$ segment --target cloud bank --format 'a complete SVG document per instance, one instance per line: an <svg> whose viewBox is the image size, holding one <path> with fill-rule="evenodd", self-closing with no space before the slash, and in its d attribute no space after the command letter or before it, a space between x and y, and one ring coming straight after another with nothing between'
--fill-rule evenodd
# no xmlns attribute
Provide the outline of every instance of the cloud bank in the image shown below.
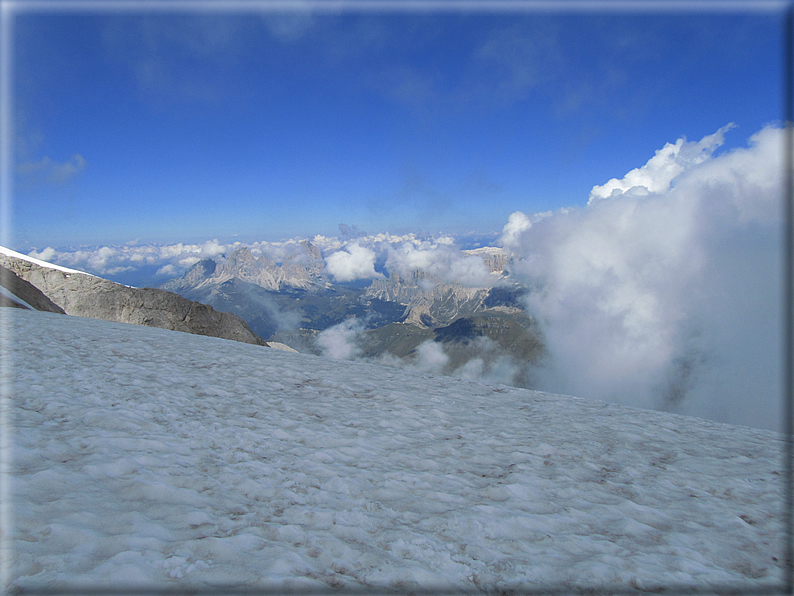
<svg viewBox="0 0 794 596"><path fill-rule="evenodd" d="M515 213L506 226L501 240L514 254L513 276L538 289L527 296L527 305L544 329L548 354L545 366L534 371L537 388L643 407L658 408L754 426L777 428L781 396L781 224L782 130L769 126L750 137L749 146L713 156L730 124L696 143L681 139L657 152L645 165L592 190L587 208L562 211L528 225L529 217Z"/></svg>
<svg viewBox="0 0 794 596"><path fill-rule="evenodd" d="M48 246L40 250L34 248L26 252L29 256L52 263L95 274L112 277L137 270L147 266L157 268L157 274L165 280L183 273L191 266L205 258L213 258L232 251L243 245L239 243L223 244L214 239L200 244L188 244L180 243L169 245L146 244L140 245L133 241L125 245L70 248L57 249Z"/></svg>

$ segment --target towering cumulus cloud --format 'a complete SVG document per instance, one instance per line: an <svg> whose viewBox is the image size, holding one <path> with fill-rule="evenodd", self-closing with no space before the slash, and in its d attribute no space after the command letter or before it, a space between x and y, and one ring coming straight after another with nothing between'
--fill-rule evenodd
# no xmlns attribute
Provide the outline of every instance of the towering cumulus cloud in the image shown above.
<svg viewBox="0 0 794 596"><path fill-rule="evenodd" d="M767 126L750 138L749 146L714 156L731 124L695 143L681 139L657 152L647 164L592 190L587 208L568 210L534 221L520 213L512 215L501 240L515 255L514 273L537 289L528 296L528 306L544 328L549 356L535 379L539 388L644 407L655 407L749 425L776 428L779 413L781 368L781 229L782 129Z"/></svg>
<svg viewBox="0 0 794 596"><path fill-rule="evenodd" d="M724 141L724 133L736 126L731 122L711 135L706 136L699 142L686 142L685 138L680 138L674 144L668 143L661 149L643 166L630 171L622 180L613 179L601 186L596 186L591 190L589 202L626 193L643 195L668 191L673 179L688 169L709 159L713 153Z"/></svg>

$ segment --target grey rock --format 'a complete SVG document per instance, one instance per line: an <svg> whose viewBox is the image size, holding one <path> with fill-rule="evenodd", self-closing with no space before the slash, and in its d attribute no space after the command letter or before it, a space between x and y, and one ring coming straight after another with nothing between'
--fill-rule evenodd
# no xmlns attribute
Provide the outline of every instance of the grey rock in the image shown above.
<svg viewBox="0 0 794 596"><path fill-rule="evenodd" d="M7 290L10 294L19 299L18 301L6 295L0 296L0 306L9 306L21 308L28 308L26 304L37 310L56 313L65 314L63 309L57 305L32 284L16 275L13 271L3 266L0 266L0 285Z"/></svg>
<svg viewBox="0 0 794 596"><path fill-rule="evenodd" d="M254 333L245 322L234 314L216 311L210 306L189 300L166 290L151 288L132 288L85 273L68 273L0 253L0 264L7 268L17 276L33 285L67 314L111 321L129 323L233 340L251 344L267 346L266 342Z"/></svg>
<svg viewBox="0 0 794 596"><path fill-rule="evenodd" d="M299 353L297 350L283 343L278 342L268 341L268 346L275 349L283 351L295 353Z"/></svg>
<svg viewBox="0 0 794 596"><path fill-rule="evenodd" d="M161 288L183 294L196 290L219 286L231 280L238 280L256 285L270 291L280 291L286 289L298 289L310 291L321 291L330 285L327 277L324 273L324 263L319 249L305 240L298 251L288 256L279 264L265 254L257 258L248 246L238 248L218 261L207 259L197 262L183 276L164 283Z"/></svg>
<svg viewBox="0 0 794 596"><path fill-rule="evenodd" d="M388 279L374 280L365 292L366 296L383 300L405 304L406 308L404 322L423 328L429 328L441 324L447 324L462 316L467 316L484 309L483 303L489 293L490 288L472 288L446 283L421 271L414 271L410 277L404 278L394 271Z"/></svg>
<svg viewBox="0 0 794 596"><path fill-rule="evenodd" d="M322 261L322 255L320 249L315 246L307 240L304 240L299 243L303 246L310 258L314 261ZM320 263L320 267L324 267L324 264Z"/></svg>

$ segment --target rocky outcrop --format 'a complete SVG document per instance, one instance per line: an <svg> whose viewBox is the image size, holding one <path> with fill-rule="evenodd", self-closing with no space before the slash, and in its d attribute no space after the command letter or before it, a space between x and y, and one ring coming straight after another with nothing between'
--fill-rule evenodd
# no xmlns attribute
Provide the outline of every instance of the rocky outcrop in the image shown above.
<svg viewBox="0 0 794 596"><path fill-rule="evenodd" d="M18 277L33 285L67 314L111 321L129 323L227 339L258 345L267 345L262 338L253 333L246 323L234 314L215 311L211 306L192 301L165 290L150 288L132 288L84 273L48 267L20 258L0 253L0 264L7 268Z"/></svg>
<svg viewBox="0 0 794 596"><path fill-rule="evenodd" d="M461 251L468 256L480 256L484 263L491 273L503 273L510 262L510 257L503 249L496 247L484 247L480 248Z"/></svg>
<svg viewBox="0 0 794 596"><path fill-rule="evenodd" d="M286 289L319 290L329 286L328 278L324 275L324 264L319 249L307 241L303 241L297 253L290 255L280 264L264 255L258 257L247 247L240 247L218 262L207 258L193 265L182 277L167 282L160 287L164 289L182 294L197 290L218 286L234 279L258 286L269 291L280 291Z"/></svg>
<svg viewBox="0 0 794 596"><path fill-rule="evenodd" d="M217 267L216 261L210 259L204 259L194 264L183 276L177 280L172 280L175 282L179 280L180 284L174 284L175 286L193 288L199 285L214 274Z"/></svg>
<svg viewBox="0 0 794 596"><path fill-rule="evenodd" d="M294 353L299 353L298 351L291 347L283 343L271 341L268 341L267 343L269 347L282 351Z"/></svg>
<svg viewBox="0 0 794 596"><path fill-rule="evenodd" d="M300 241L300 243L306 251L310 258L314 261L321 261L322 257L320 249L315 246L307 240Z"/></svg>
<svg viewBox="0 0 794 596"><path fill-rule="evenodd" d="M0 266L0 285L5 291L0 294L0 306L7 306L27 309L31 308L37 310L65 314L63 309L53 302L37 288L32 284L25 280L19 277L12 271L6 267Z"/></svg>
<svg viewBox="0 0 794 596"><path fill-rule="evenodd" d="M392 272L388 280L374 280L366 291L366 296L383 300L405 304L406 308L403 322L426 328L448 323L461 316L466 316L483 309L483 303L489 292L489 288L472 288L459 285L445 283L420 271L414 271L410 277L402 277L396 272Z"/></svg>

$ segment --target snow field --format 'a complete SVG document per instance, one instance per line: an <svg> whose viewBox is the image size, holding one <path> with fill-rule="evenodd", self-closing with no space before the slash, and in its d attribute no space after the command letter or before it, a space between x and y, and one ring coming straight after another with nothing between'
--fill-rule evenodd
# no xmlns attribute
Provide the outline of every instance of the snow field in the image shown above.
<svg viewBox="0 0 794 596"><path fill-rule="evenodd" d="M776 433L574 398L286 352L214 338L47 313L3 309L13 335L11 408L13 555L10 589L85 585L110 587L171 586L204 588L223 585L312 589L326 587L451 587L488 592L500 587L617 586L649 589L661 585L770 586L781 578L782 437Z"/></svg>

